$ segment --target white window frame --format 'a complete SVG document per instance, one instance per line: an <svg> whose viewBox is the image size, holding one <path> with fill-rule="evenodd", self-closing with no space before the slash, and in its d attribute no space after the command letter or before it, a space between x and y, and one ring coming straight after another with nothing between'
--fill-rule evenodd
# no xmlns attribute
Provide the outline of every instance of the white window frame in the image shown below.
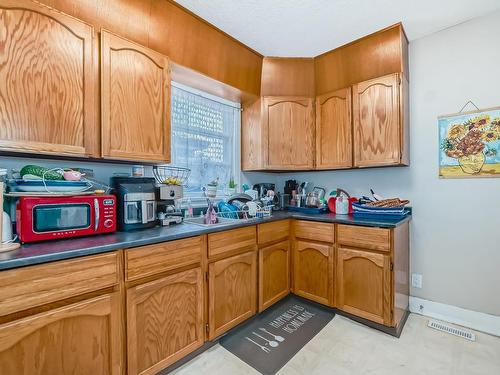
<svg viewBox="0 0 500 375"><path fill-rule="evenodd" d="M241 114L237 119L233 137L233 162L232 160L233 168L232 175L234 176L234 180L237 185L237 189L241 187L241 162L240 164L241 156ZM201 97L210 100L235 108L241 112L241 103L231 101L205 92L185 85L178 82L172 81L171 84L172 86L187 92ZM207 205L206 197L202 196L202 192L184 192L183 207L186 205L186 201L190 198L191 204L195 207L201 207ZM212 200L220 201L228 197L224 190L218 190L216 198L212 198ZM227 182L221 182L225 184Z"/></svg>

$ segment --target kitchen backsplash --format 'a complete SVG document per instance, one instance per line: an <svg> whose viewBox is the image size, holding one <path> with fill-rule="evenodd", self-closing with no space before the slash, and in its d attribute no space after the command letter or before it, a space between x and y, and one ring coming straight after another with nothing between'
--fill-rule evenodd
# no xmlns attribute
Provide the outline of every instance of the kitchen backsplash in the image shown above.
<svg viewBox="0 0 500 375"><path fill-rule="evenodd" d="M295 179L299 182L306 181L312 182L310 187L317 186L324 187L327 192L338 187L344 188L350 193L357 196L368 193L368 189L371 188L383 195L390 193L398 195L404 190L404 175L408 173L405 169L391 169L383 168L378 170L362 171L336 171L289 173L277 173L247 172L241 173L240 186L245 183L251 186L257 183L267 182L276 184L277 190L282 192L285 181L289 179ZM94 170L94 179L109 184L109 179L114 173L127 174L132 174L132 164L121 164L109 162L74 161L8 156L10 157L0 157L0 168L15 169L20 170L25 164L32 164L55 168L59 167L68 168L85 168ZM152 177L152 166L145 166L145 175ZM386 177L389 170L395 179L400 181L396 184Z"/></svg>
<svg viewBox="0 0 500 375"><path fill-rule="evenodd" d="M58 160L50 159L23 157L9 157L2 156L0 159L0 168L7 168L9 172L13 169L20 170L25 164L33 164L51 168L55 168L59 167L66 168L85 168L93 170L95 179L104 183L109 183L109 179L114 173L127 174L132 174L132 164L121 164L109 162L77 161ZM246 172L241 174L240 185L245 183L251 186L256 183L265 182L275 183L277 179L277 175L269 173L251 172ZM152 177L152 166L145 166L145 176Z"/></svg>
<svg viewBox="0 0 500 375"><path fill-rule="evenodd" d="M58 160L37 158L5 157L0 157L0 168L15 169L20 170L25 164L31 164L38 165L50 168L81 168L92 169L94 172L94 178L104 183L109 183L109 178L115 173L132 173L132 164L122 164L103 162L70 161L66 160ZM145 176L152 176L152 167L145 167Z"/></svg>

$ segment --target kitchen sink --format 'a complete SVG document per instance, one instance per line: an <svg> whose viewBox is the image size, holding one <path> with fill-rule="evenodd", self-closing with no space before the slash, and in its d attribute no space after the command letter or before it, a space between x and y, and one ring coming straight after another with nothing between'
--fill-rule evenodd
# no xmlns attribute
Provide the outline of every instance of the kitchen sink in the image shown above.
<svg viewBox="0 0 500 375"><path fill-rule="evenodd" d="M214 224L205 224L204 221L204 217L195 217L197 218L192 218L184 219L185 223L198 225L206 227L212 227L229 225L237 223L241 219L218 217L218 222Z"/></svg>

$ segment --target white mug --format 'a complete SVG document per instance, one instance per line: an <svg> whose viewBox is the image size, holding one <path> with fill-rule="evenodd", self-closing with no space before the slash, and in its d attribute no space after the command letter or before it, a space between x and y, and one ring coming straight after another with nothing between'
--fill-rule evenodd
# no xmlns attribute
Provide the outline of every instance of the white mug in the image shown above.
<svg viewBox="0 0 500 375"><path fill-rule="evenodd" d="M253 217L256 216L257 212L257 210L259 206L256 202L252 201L250 201L246 203L246 206L248 210L248 215Z"/></svg>

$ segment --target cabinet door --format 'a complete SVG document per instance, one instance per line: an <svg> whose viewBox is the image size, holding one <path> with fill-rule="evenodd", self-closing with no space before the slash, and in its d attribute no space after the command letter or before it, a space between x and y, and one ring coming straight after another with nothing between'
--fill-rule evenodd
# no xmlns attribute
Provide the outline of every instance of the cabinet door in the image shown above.
<svg viewBox="0 0 500 375"><path fill-rule="evenodd" d="M354 164L358 167L380 166L400 164L402 143L401 134L399 87L400 83L399 73L363 82L353 86L353 109L354 131Z"/></svg>
<svg viewBox="0 0 500 375"><path fill-rule="evenodd" d="M296 98L292 97L285 97L281 98L271 97L266 97L264 100L264 126L266 130L268 144L267 151L267 168L280 170L291 169L309 169L313 168L314 162L314 151L313 147L314 133L314 114L313 99L300 97Z"/></svg>
<svg viewBox="0 0 500 375"><path fill-rule="evenodd" d="M293 285L294 293L305 298L327 305L333 305L333 247L329 245L317 243L310 241L296 240L294 244L293 273Z"/></svg>
<svg viewBox="0 0 500 375"><path fill-rule="evenodd" d="M209 340L213 339L245 320L252 316L256 313L257 293L257 255L255 251L252 251L214 262L209 264L209 284L208 288L209 298Z"/></svg>
<svg viewBox="0 0 500 375"><path fill-rule="evenodd" d="M337 256L337 287L338 292L337 305L339 309L360 317L368 319L381 324L391 325L391 282L390 257L386 255L364 251L344 248L339 248Z"/></svg>
<svg viewBox="0 0 500 375"><path fill-rule="evenodd" d="M88 375L114 374L118 375L122 373L121 354L122 336L121 331L120 300L118 295L114 293L87 300L0 325L0 374L51 375L57 374Z"/></svg>
<svg viewBox="0 0 500 375"><path fill-rule="evenodd" d="M3 0L0 4L0 44L1 48L0 81L0 149L4 151L12 151L77 156L87 156L99 152L94 118L95 114L93 64L93 28L85 23L59 12L33 2L24 0Z"/></svg>
<svg viewBox="0 0 500 375"><path fill-rule="evenodd" d="M241 148L241 167L242 171L252 171L264 169L267 161L265 146L268 146L264 142L262 116L262 101L260 97L251 100L242 102L241 123L241 140L240 144Z"/></svg>
<svg viewBox="0 0 500 375"><path fill-rule="evenodd" d="M322 95L316 98L316 169L327 169L348 168L352 167L352 127L351 104L351 88L346 88Z"/></svg>
<svg viewBox="0 0 500 375"><path fill-rule="evenodd" d="M283 241L276 244L259 249L259 312L264 310L290 293L290 250L289 241Z"/></svg>
<svg viewBox="0 0 500 375"><path fill-rule="evenodd" d="M128 374L154 374L201 346L204 340L203 331L203 281L201 268L195 268L127 289L127 340L128 362Z"/></svg>
<svg viewBox="0 0 500 375"><path fill-rule="evenodd" d="M168 58L156 52L122 38L103 30L101 34L101 57L102 91L101 95L102 137L102 155L106 158L160 162L170 162L170 75Z"/></svg>

